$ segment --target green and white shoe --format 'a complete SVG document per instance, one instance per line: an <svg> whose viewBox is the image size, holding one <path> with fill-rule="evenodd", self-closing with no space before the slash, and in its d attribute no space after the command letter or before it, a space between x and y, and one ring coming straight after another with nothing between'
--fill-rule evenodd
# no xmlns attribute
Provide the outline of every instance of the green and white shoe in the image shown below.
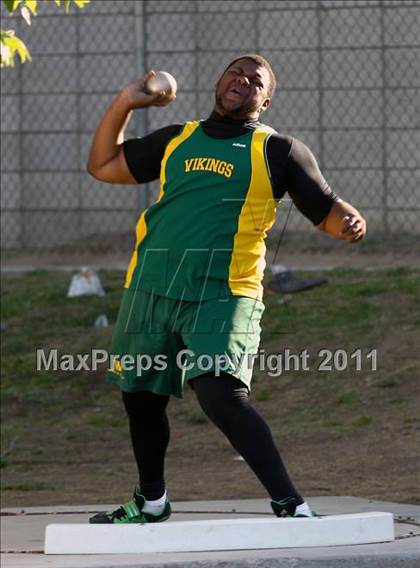
<svg viewBox="0 0 420 568"><path fill-rule="evenodd" d="M291 497L280 501L271 501L271 506L273 510L277 517L288 518L311 518L316 517L316 514L308 508L307 510L300 512L296 511L297 507L297 503L296 499Z"/></svg>
<svg viewBox="0 0 420 568"><path fill-rule="evenodd" d="M145 498L140 492L140 487L136 485L132 499L111 512L104 512L98 513L89 519L89 524L117 524L138 523L142 524L149 523L162 522L168 519L171 514L171 506L169 501L167 498L162 512L156 515L148 512L142 512L145 502Z"/></svg>

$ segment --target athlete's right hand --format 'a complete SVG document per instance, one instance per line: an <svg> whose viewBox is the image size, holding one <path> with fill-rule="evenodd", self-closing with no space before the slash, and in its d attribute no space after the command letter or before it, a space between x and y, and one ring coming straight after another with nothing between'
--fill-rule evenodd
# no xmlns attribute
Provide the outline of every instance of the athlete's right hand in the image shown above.
<svg viewBox="0 0 420 568"><path fill-rule="evenodd" d="M124 98L131 109L140 108L146 108L151 106L164 107L171 103L177 96L172 94L169 98L164 92L155 94L148 94L145 90L145 85L148 79L156 74L154 70L151 70L143 76L140 80L130 84L122 90L120 95Z"/></svg>

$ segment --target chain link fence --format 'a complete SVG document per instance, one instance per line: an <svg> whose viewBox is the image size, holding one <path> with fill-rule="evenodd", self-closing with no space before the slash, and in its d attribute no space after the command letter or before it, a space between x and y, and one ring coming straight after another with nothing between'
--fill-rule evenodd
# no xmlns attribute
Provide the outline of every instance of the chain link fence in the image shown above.
<svg viewBox="0 0 420 568"><path fill-rule="evenodd" d="M382 240L385 245L403 238L413 243L420 231L420 2L414 1L345 0L241 1L178 1L94 0L83 9L62 13L52 1L42 6L31 27L2 13L2 28L15 28L32 52L33 62L1 70L1 214L2 248L7 256L45 252L128 251L133 247L135 223L141 211L155 200L157 183L142 186L119 186L103 184L89 177L85 168L91 137L102 113L117 91L150 68L169 70L178 79L179 91L176 102L167 108L135 111L125 137L139 136L170 123L208 117L214 103L214 84L229 60L245 52L259 52L272 63L280 87L263 120L279 131L299 138L312 148L331 187L342 197L361 209L368 220L371 239ZM315 232L307 220L295 211L290 216L286 235L306 247L313 243ZM279 229L290 203L286 199L279 215Z"/></svg>

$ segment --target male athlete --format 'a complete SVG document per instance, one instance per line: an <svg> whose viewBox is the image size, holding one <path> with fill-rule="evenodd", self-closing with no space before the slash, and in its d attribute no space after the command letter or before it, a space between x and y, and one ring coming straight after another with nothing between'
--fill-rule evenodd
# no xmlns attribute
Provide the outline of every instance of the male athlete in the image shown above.
<svg viewBox="0 0 420 568"><path fill-rule="evenodd" d="M277 516L310 517L312 512L291 481L266 423L249 402L252 367L249 356L257 352L260 334L259 324L264 308L261 282L265 265L265 236L274 221L277 204L287 191L297 208L319 229L339 239L358 243L365 235L366 223L357 210L334 194L323 177L312 153L302 142L278 133L259 122L259 117L268 107L275 91L276 79L269 63L259 55L247 54L231 62L217 82L214 110L206 120L171 125L140 138L122 142L124 129L132 110L169 104L163 93L151 95L145 93L144 86L152 71L120 92L105 112L95 132L88 163L88 172L100 181L111 183L141 184L160 178L160 191L157 201L142 214L137 224L135 249L128 268L123 297L111 347L114 358L107 376L120 387L129 422L132 442L139 473L139 481L129 502L110 512L97 514L90 519L91 523L143 523L164 521L170 516L171 510L164 483L164 458L169 439L169 429L166 407L171 395L181 397L185 380L192 387L203 411L225 435L255 473L269 494L273 511ZM148 364L126 364L138 356ZM199 366L205 355L206 365Z"/></svg>

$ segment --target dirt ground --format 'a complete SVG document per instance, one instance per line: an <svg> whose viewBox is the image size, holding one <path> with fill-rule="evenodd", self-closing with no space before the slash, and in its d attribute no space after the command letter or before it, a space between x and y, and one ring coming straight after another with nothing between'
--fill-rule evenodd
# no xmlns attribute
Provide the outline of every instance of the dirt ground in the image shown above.
<svg viewBox="0 0 420 568"><path fill-rule="evenodd" d="M334 412L323 409L319 417L316 412L317 400L323 406L323 389L321 384L307 386L305 377L271 384L270 400L253 402L270 425L294 483L304 495L351 495L398 502L420 503L419 451L420 419L418 415L419 389L419 368L400 372L398 385L391 388L371 386L357 402L357 407L343 405ZM96 436L74 427L70 429L59 423L41 435L39 425L30 433L24 443L35 448L41 443L43 451L36 452L30 461L16 459L4 472L4 480L11 488L3 493L3 506L124 502L137 478L119 399L113 391L114 409L109 425L96 429ZM265 492L245 462L237 460L236 453L217 430L200 416L197 405L188 389L185 401L173 400L169 412L172 427L171 440L167 455L166 474L168 492L173 500L245 498L266 497ZM36 488L34 479L43 484ZM314 410L313 417L304 415Z"/></svg>
<svg viewBox="0 0 420 568"><path fill-rule="evenodd" d="M267 295L262 345L269 351L278 352L287 347L296 353L308 348L311 362L309 372L291 371L274 378L263 372L254 373L252 401L268 422L294 482L303 495L352 495L399 502L420 503L420 457L418 446L420 435L420 361L418 356L420 341L420 272L407 270L367 271L335 271L328 274L329 284L286 300L276 295ZM75 374L63 377L32 377L19 369L23 337L18 325L24 325L26 314L10 311L8 339L15 350L6 373L7 394L3 402L4 448L17 436L18 441L2 470L3 488L3 507L12 506L117 503L127 499L136 480L136 471L131 451L126 422L118 390L104 381L103 372ZM191 390L186 387L184 400L172 399L169 408L171 439L167 455L166 474L168 492L173 500L217 499L263 497L267 494L248 467L201 412ZM39 276L33 276L32 289L49 300L38 279L48 279L53 300L64 306L53 305L50 313L28 311L36 332L48 321L62 325L68 309L65 294L68 277L62 274ZM330 350L343 349L350 353L360 346L364 354L362 370L358 371L351 367L343 371L319 372L317 368L319 350L327 346ZM288 335L273 335L270 330L277 320L282 322L289 309L293 309L298 331ZM100 301L118 304L119 276L111 272L104 275L107 297ZM372 347L378 351L378 369L373 371L365 356ZM16 292L18 278L7 278L5 297ZM112 329L106 328L95 336L102 344L107 345ZM73 345L80 335L94 333L86 328L76 328L69 340ZM79 303L81 314L90 308L90 302ZM90 322L96 308L81 323ZM93 335L84 338L90 345Z"/></svg>

